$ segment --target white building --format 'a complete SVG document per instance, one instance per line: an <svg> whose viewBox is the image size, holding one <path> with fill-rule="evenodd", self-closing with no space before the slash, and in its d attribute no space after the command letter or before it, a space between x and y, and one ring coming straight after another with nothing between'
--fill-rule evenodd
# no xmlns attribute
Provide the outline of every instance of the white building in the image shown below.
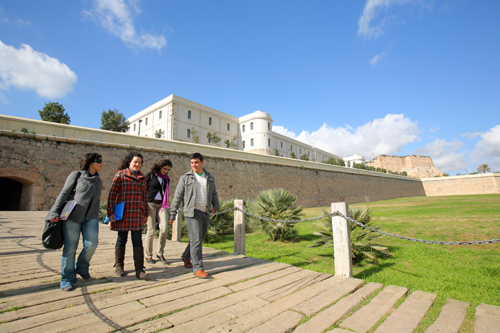
<svg viewBox="0 0 500 333"><path fill-rule="evenodd" d="M162 138L179 141L194 142L194 136L198 136L200 144L212 145L215 143L207 137L207 133L214 134L221 139L216 145L222 147L228 147L250 152L287 157L296 157L307 156L308 160L321 162L331 157L337 159L341 157L272 131L273 120L269 114L262 111L257 111L239 118L230 115L180 97L175 95L171 95L166 98L152 105L129 118L130 125L128 133L156 138L158 134Z"/></svg>
<svg viewBox="0 0 500 333"><path fill-rule="evenodd" d="M344 156L343 159L347 167L351 167L351 169L354 165L354 163L359 164L364 164L365 161L364 156L362 156L358 154L355 154L351 156Z"/></svg>

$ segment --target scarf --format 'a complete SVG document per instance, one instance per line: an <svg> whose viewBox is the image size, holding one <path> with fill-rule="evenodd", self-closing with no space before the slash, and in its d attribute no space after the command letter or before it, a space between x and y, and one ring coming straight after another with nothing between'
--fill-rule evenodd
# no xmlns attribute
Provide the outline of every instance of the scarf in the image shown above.
<svg viewBox="0 0 500 333"><path fill-rule="evenodd" d="M171 207L168 203L169 193L169 188L170 178L167 174L163 175L161 172L157 172L156 175L166 181L165 194L164 192L163 200L162 204L161 209L167 209Z"/></svg>

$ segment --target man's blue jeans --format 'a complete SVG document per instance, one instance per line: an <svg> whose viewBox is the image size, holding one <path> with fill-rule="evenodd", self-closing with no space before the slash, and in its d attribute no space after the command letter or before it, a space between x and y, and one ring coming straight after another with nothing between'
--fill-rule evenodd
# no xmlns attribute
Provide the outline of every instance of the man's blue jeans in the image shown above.
<svg viewBox="0 0 500 333"><path fill-rule="evenodd" d="M59 222L63 223L64 243L61 264L61 280L60 285L61 289L68 286L74 285L77 281L76 274L84 275L89 272L90 261L96 249L98 242L98 234L99 228L98 219L94 219L79 223L69 219L68 220ZM81 232L83 240L83 248L75 265L75 258Z"/></svg>

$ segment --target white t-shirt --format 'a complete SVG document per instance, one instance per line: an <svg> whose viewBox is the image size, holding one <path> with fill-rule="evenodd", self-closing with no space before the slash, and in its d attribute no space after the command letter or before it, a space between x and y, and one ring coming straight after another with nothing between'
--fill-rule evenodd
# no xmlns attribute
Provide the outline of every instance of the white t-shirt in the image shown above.
<svg viewBox="0 0 500 333"><path fill-rule="evenodd" d="M196 173L195 172L196 184L195 206L195 209L197 209L204 212L207 212L207 181L205 172L202 172L204 173L200 176Z"/></svg>

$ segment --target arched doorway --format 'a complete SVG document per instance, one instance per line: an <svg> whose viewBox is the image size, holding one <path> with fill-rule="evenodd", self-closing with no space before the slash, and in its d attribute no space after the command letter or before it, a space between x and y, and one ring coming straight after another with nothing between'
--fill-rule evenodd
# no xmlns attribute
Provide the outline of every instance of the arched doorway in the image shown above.
<svg viewBox="0 0 500 333"><path fill-rule="evenodd" d="M21 200L23 188L23 184L15 180L1 177L0 180L0 211L19 211L21 206Z"/></svg>

